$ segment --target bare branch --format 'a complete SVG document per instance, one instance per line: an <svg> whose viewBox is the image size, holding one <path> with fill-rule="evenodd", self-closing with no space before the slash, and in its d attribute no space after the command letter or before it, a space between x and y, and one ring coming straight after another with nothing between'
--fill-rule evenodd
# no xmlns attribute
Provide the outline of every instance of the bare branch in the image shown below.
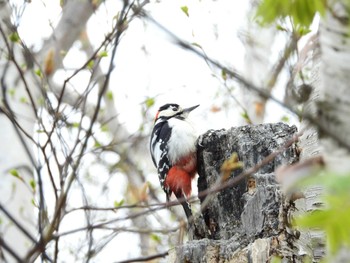
<svg viewBox="0 0 350 263"><path fill-rule="evenodd" d="M144 257L140 257L127 260L115 262L116 263L124 263L139 262L143 262L148 261L159 258L163 258L167 256L170 253L166 252L162 252L164 253L155 254L150 256Z"/></svg>
<svg viewBox="0 0 350 263"><path fill-rule="evenodd" d="M36 239L17 221L7 210L0 202L0 209L13 223L14 224L34 243L36 243Z"/></svg>
<svg viewBox="0 0 350 263"><path fill-rule="evenodd" d="M3 240L2 236L0 236L0 247L2 247L12 256L18 261L16 262L24 262L11 247Z"/></svg>

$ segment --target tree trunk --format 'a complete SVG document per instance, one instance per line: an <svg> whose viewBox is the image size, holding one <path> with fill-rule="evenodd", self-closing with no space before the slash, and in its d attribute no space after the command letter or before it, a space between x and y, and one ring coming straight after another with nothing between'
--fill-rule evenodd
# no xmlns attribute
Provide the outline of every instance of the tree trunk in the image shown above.
<svg viewBox="0 0 350 263"><path fill-rule="evenodd" d="M325 17L321 19L319 37L319 45L313 51L312 58L308 67L312 69L309 83L313 88L310 98L304 106L304 112L312 116L318 120L321 127L325 128L338 139L338 143L333 137L325 134L324 129L320 131L317 127L310 125L308 121L303 120L301 128L306 130L300 140L301 153L300 160L303 161L318 155L322 156L325 163L325 168L333 174L339 172L341 173L350 171L349 135L350 129L348 118L350 111L350 92L348 86L349 81L350 49L348 32L349 24L348 25L349 14L346 10L347 1L340 1L331 6L332 12L327 12ZM320 261L326 254L326 243L324 233L318 230L312 229L301 233L308 241L303 248L312 252L312 260L316 262ZM319 186L315 185L310 187L304 192L305 198L302 202L297 203L297 209L309 212L321 209L323 205L322 196L323 189ZM347 253L341 253L344 258L339 257L336 262L343 262L348 260L349 256ZM341 141L349 146L342 145Z"/></svg>
<svg viewBox="0 0 350 263"><path fill-rule="evenodd" d="M217 186L221 179L222 175L220 171L225 160L229 159L233 153L237 153L239 160L243 163L244 171L254 167L273 152L283 149L272 161L260 167L257 171L234 186L223 190L201 200L202 204L206 202L206 198L211 198L202 214L206 225L205 238L193 236L199 240L191 241L173 250L171 262L265 262L273 255L282 256L285 262L290 262L292 259L300 263L302 259L293 245L299 234L290 230L289 216L293 207L293 202L285 199L276 182L274 172L277 167L283 164L291 164L299 160L295 142L289 147L283 148L286 142L290 141L296 132L296 128L282 123L276 124L265 124L254 126L246 126L234 128L227 130L209 131L199 138L198 149L198 192ZM230 179L237 176L242 172L241 168L231 172Z"/></svg>
<svg viewBox="0 0 350 263"><path fill-rule="evenodd" d="M349 74L350 60L350 45L348 32L349 26L349 9L348 2L344 1L338 1L331 7L333 11L328 11L325 17L321 20L319 36L319 50L314 51L312 70L311 83L313 89L312 96L309 101L305 106L305 112L316 118L322 128L318 129L309 125L307 121L303 121L302 126L307 128L304 134L301 138L301 161L317 155L322 155L325 165L326 171L331 171L331 174L349 172L350 168L350 140L348 135L350 131L349 117L350 111L350 91L348 85L350 78ZM324 233L318 230L312 229L301 234L309 238L309 248L312 252L312 260L318 262L326 255L326 243ZM305 211L311 212L315 210L322 209L323 203L321 198L323 189L316 185L305 190ZM349 258L349 252L344 249L337 257L333 258L333 262L346 262ZM297 208L302 208L302 205L298 205ZM328 134L323 130L327 130Z"/></svg>
<svg viewBox="0 0 350 263"><path fill-rule="evenodd" d="M349 120L350 110L350 91L349 87L350 79L350 47L349 26L349 1L339 1L332 6L332 12L327 12L325 18L321 21L320 30L320 35L321 63L320 74L321 82L319 87L320 93L320 98L317 105L317 111L319 120L323 127L327 127L327 130L336 136L339 140L338 142L321 132L320 134L321 140L320 142L322 147L327 168L333 171L340 172L349 172L350 168L350 139L349 135L350 131L350 124Z"/></svg>

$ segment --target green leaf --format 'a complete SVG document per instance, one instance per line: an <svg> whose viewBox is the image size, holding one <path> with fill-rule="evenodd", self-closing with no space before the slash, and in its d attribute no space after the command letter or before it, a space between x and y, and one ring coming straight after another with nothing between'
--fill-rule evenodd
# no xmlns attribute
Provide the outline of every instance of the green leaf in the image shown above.
<svg viewBox="0 0 350 263"><path fill-rule="evenodd" d="M106 93L106 96L108 100L113 101L113 92L110 90L109 89Z"/></svg>
<svg viewBox="0 0 350 263"><path fill-rule="evenodd" d="M277 24L276 27L277 30L281 31L288 32L288 30L286 28L279 24Z"/></svg>
<svg viewBox="0 0 350 263"><path fill-rule="evenodd" d="M224 81L225 80L226 82L227 78L227 73L225 69L222 69L221 74L221 75Z"/></svg>
<svg viewBox="0 0 350 263"><path fill-rule="evenodd" d="M256 17L262 26L263 25L270 24L277 19L279 15L278 10L278 8L281 8L280 11L282 14L282 8L277 4L281 1L277 0L275 1L273 0L265 0L261 1L256 11Z"/></svg>
<svg viewBox="0 0 350 263"><path fill-rule="evenodd" d="M291 1L287 0L262 0L259 5L256 12L256 18L261 25L268 25L275 22L279 19L284 19L291 18L292 21L295 27L300 26L307 28L310 26L317 12L322 16L324 16L326 9L326 1L314 0L295 0Z"/></svg>
<svg viewBox="0 0 350 263"><path fill-rule="evenodd" d="M315 6L315 8L320 15L320 16L324 17L326 12L327 5L325 1L316 0L312 0L312 1Z"/></svg>
<svg viewBox="0 0 350 263"><path fill-rule="evenodd" d="M282 261L282 259L280 257L274 256L272 257L270 262L273 263L281 263Z"/></svg>
<svg viewBox="0 0 350 263"><path fill-rule="evenodd" d="M22 96L20 99L20 102L23 103L27 103L28 102L27 98Z"/></svg>
<svg viewBox="0 0 350 263"><path fill-rule="evenodd" d="M159 237L160 236L153 233L150 234L151 239L157 243L161 243L161 238Z"/></svg>
<svg viewBox="0 0 350 263"><path fill-rule="evenodd" d="M9 91L8 92L12 99L13 98L14 98L16 90L17 89L12 88L7 90Z"/></svg>
<svg viewBox="0 0 350 263"><path fill-rule="evenodd" d="M202 49L202 46L196 42L192 42L191 45L192 45L201 49Z"/></svg>
<svg viewBox="0 0 350 263"><path fill-rule="evenodd" d="M299 36L303 36L311 32L311 29L308 28L303 26L301 26L296 29L298 30L296 30Z"/></svg>
<svg viewBox="0 0 350 263"><path fill-rule="evenodd" d="M33 205L33 206L38 208L38 206L34 198L33 199L32 197L31 202Z"/></svg>
<svg viewBox="0 0 350 263"><path fill-rule="evenodd" d="M95 140L94 147L95 148L100 148L102 145L99 141Z"/></svg>
<svg viewBox="0 0 350 263"><path fill-rule="evenodd" d="M89 69L93 69L94 65L94 60L90 60L87 65L88 70Z"/></svg>
<svg viewBox="0 0 350 263"><path fill-rule="evenodd" d="M311 179L306 180L301 185L319 185L323 187L324 191L323 199L325 203L325 209L315 211L304 215L295 219L296 226L304 228L314 228L319 229L325 232L330 252L334 255L341 248L345 246L350 247L350 225L347 223L350 222L350 194L349 190L350 186L350 174L340 175L328 172L326 174L322 174L318 176L312 176Z"/></svg>
<svg viewBox="0 0 350 263"><path fill-rule="evenodd" d="M29 183L34 193L36 190L36 183L32 178Z"/></svg>
<svg viewBox="0 0 350 263"><path fill-rule="evenodd" d="M119 201L114 201L114 207L118 208L119 207L123 205L124 203L124 199L123 199Z"/></svg>
<svg viewBox="0 0 350 263"><path fill-rule="evenodd" d="M333 255L335 253L344 245L350 246L350 228L348 224L350 217L350 207L338 206L332 206L332 204L328 204L331 209L316 211L311 214L301 217L296 220L296 224L301 227L308 228L316 228L321 229L325 231L330 250ZM342 199L341 202L348 202L348 196L347 199Z"/></svg>
<svg viewBox="0 0 350 263"><path fill-rule="evenodd" d="M146 97L145 104L147 108L151 108L155 103L155 99L150 97L148 97L147 99Z"/></svg>
<svg viewBox="0 0 350 263"><path fill-rule="evenodd" d="M301 182L300 181L300 186L305 186L318 185L323 186L324 189L329 193L337 193L337 195L344 194L342 193L347 193L349 188L350 188L350 174L341 175L329 172L325 173L327 174L323 174L312 176Z"/></svg>
<svg viewBox="0 0 350 263"><path fill-rule="evenodd" d="M44 98L42 97L43 96L39 97L37 101L38 105L43 106L44 106L45 102Z"/></svg>
<svg viewBox="0 0 350 263"><path fill-rule="evenodd" d="M40 69L36 69L38 70L35 70L35 74L41 78L42 78L43 74L42 76L42 73Z"/></svg>
<svg viewBox="0 0 350 263"><path fill-rule="evenodd" d="M80 124L79 122L73 122L72 125L73 128L79 128Z"/></svg>
<svg viewBox="0 0 350 263"><path fill-rule="evenodd" d="M188 18L189 16L188 7L186 6L182 6L181 9L185 14Z"/></svg>
<svg viewBox="0 0 350 263"><path fill-rule="evenodd" d="M102 132L108 132L109 130L108 125L105 124L100 127Z"/></svg>
<svg viewBox="0 0 350 263"><path fill-rule="evenodd" d="M101 51L99 54L98 52L98 57L102 58L103 57L107 57L108 55L107 51L105 50Z"/></svg>
<svg viewBox="0 0 350 263"><path fill-rule="evenodd" d="M17 32L14 32L10 34L9 37L10 41L15 42L15 43L19 42L20 38Z"/></svg>
<svg viewBox="0 0 350 263"><path fill-rule="evenodd" d="M288 116L283 116L281 119L282 123L283 122L289 123L290 119Z"/></svg>
<svg viewBox="0 0 350 263"><path fill-rule="evenodd" d="M251 123L251 121L247 111L243 111L245 112L241 113L241 115L243 118L247 123Z"/></svg>
<svg viewBox="0 0 350 263"><path fill-rule="evenodd" d="M22 179L19 174L17 170L18 169L11 169L9 172L11 175L17 178Z"/></svg>

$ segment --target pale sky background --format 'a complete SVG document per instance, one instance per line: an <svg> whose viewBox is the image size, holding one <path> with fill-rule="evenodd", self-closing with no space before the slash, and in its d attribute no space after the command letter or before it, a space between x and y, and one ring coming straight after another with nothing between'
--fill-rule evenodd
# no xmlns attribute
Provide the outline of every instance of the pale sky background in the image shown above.
<svg viewBox="0 0 350 263"><path fill-rule="evenodd" d="M148 97L155 97L156 105L151 111L151 116L155 115L157 108L165 103L174 102L185 106L202 105L191 114L192 120L196 125L200 134L209 129L229 128L240 124L240 110L217 78L213 74L221 75L216 69L212 70L203 60L173 44L167 35L152 24L136 19L129 26L118 48L115 63L115 69L112 74L110 88L113 92L120 120L132 132L137 131L142 120L141 113L142 103ZM208 56L235 70L242 71L244 63L244 47L238 35L244 30L247 1L222 0L218 1L201 1L197 0L179 1L164 0L159 3L153 1L145 7L157 21L181 38L191 43L195 42L201 45ZM59 20L61 11L58 0L33 0L27 6L20 22L19 33L28 46L32 46L36 49L40 48L43 39L51 35L52 29ZM87 30L91 42L97 47L112 26L112 18L120 8L121 1L109 0L99 8L88 23ZM139 256L139 245L135 235L122 233L105 249L100 258L96 258L93 262L109 262ZM64 61L65 67L74 69L81 66L85 62L86 56L79 49L79 43L71 50ZM266 122L278 122L287 112L271 104L268 109ZM115 182L115 176L110 183L115 185L115 193L107 193L105 199L116 200L122 200L122 189L126 186L119 181ZM68 230L81 225L82 217L66 218L68 223L61 228ZM151 170L148 178L154 186L159 186L156 170ZM85 89L87 82L82 77L73 81L77 89L81 86ZM100 171L98 167L89 167L91 173L101 176L108 176L107 172ZM64 78L71 72L61 72L55 76L55 81L63 83ZM189 8L189 18L182 12L180 7L185 5ZM281 87L274 92L281 100L283 95ZM221 111L215 113L209 110L214 106L221 107ZM109 62L109 56L102 65L105 71ZM239 95L237 83L232 83L235 88L235 95ZM153 117L149 116L150 123L146 128L150 129ZM72 236L77 242L84 237ZM151 164L150 158L146 163L145 168Z"/></svg>

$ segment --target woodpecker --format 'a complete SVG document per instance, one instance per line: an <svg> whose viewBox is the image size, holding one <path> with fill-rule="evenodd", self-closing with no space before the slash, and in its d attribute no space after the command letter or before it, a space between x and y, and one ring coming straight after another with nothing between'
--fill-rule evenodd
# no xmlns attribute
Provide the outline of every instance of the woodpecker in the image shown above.
<svg viewBox="0 0 350 263"><path fill-rule="evenodd" d="M190 205L187 201L191 193L191 182L196 173L197 160L195 143L197 138L195 130L191 124L187 119L189 113L200 105L183 109L178 104L172 103L161 106L156 115L150 142L150 150L153 162L157 170L161 186L166 194L166 196L168 202L172 193L180 200L188 220L192 215Z"/></svg>

